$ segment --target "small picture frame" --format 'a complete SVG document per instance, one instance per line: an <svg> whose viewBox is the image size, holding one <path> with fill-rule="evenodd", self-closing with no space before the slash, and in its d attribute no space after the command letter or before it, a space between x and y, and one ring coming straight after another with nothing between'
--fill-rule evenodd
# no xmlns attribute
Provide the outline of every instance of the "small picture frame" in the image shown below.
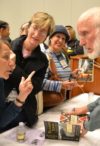
<svg viewBox="0 0 100 146"><path fill-rule="evenodd" d="M78 66L79 71L79 75L77 81L80 82L93 82L94 80L94 60L88 58L88 59L81 58L83 59L79 59Z"/></svg>

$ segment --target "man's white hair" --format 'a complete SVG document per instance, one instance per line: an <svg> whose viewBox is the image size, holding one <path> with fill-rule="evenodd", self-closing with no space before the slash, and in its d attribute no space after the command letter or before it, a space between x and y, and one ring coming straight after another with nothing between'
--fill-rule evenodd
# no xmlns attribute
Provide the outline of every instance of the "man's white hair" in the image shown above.
<svg viewBox="0 0 100 146"><path fill-rule="evenodd" d="M90 19L95 20L93 22L95 26L96 27L100 27L100 7L95 7L88 9L88 10L81 14L78 20L79 21L77 22L86 20Z"/></svg>

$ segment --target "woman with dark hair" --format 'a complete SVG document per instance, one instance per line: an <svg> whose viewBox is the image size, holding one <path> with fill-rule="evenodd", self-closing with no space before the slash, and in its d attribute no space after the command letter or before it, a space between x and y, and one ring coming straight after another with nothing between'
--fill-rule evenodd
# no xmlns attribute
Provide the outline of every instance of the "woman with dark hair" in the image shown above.
<svg viewBox="0 0 100 146"><path fill-rule="evenodd" d="M3 79L8 79L10 75L13 71L15 67L15 55L11 50L11 48L7 41L1 40L0 41L0 132L2 132L8 129L13 127L15 123L14 124L15 118L16 120L18 116L22 109L24 103L27 97L31 92L33 88L32 84L31 83L31 79L27 78L26 81L23 77L21 80L19 87L19 94L15 101L14 102L10 102L8 103L7 104L6 99L4 95L4 83Z"/></svg>
<svg viewBox="0 0 100 146"><path fill-rule="evenodd" d="M11 42L11 40L9 36L10 34L10 28L8 23L4 21L0 20L0 38L3 39L7 40L10 44Z"/></svg>

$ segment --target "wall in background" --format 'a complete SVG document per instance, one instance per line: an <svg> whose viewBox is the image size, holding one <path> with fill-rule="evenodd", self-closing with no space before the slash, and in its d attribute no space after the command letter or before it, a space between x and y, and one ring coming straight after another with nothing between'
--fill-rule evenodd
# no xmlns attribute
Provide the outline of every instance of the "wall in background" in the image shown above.
<svg viewBox="0 0 100 146"><path fill-rule="evenodd" d="M0 19L3 20L7 21L10 25L11 31L11 38L13 39L19 36L19 29L21 25L22 24L30 19L35 12L40 11L44 11L49 13L54 17L56 24L71 25L76 29L76 23L78 18L80 14L89 8L96 6L100 6L100 0L0 0Z"/></svg>

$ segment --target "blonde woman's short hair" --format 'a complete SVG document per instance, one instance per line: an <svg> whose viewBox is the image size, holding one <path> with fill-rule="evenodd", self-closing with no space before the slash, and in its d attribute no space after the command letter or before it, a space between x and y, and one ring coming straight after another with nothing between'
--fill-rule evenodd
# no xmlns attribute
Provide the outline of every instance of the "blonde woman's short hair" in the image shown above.
<svg viewBox="0 0 100 146"><path fill-rule="evenodd" d="M49 28L48 31L48 35L50 35L54 30L55 22L52 16L47 13L43 12L38 12L36 13L32 16L31 23L34 23L41 28L45 28L48 27Z"/></svg>

